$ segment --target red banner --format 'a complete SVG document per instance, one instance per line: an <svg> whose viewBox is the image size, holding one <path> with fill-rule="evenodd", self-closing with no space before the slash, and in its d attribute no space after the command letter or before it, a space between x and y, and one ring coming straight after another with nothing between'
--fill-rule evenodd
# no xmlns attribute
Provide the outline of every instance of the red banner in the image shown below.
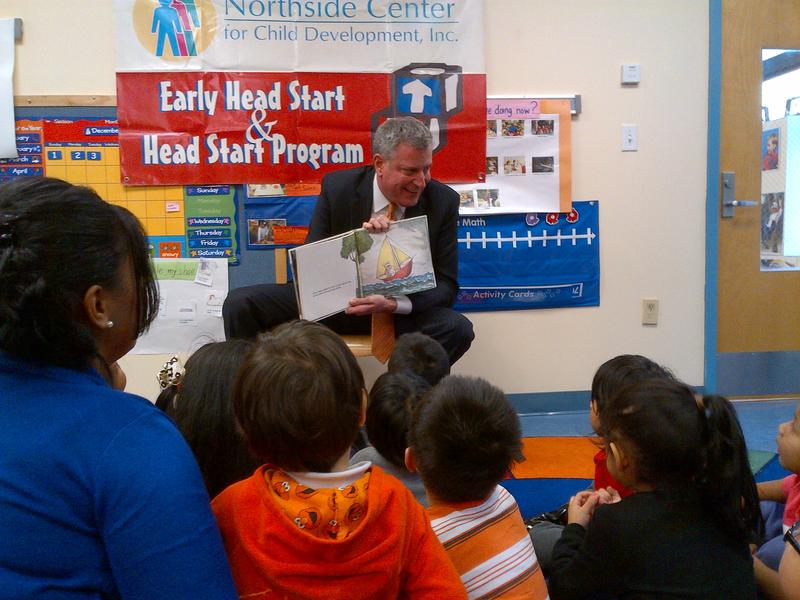
<svg viewBox="0 0 800 600"><path fill-rule="evenodd" d="M371 133L388 117L411 114L429 125L434 136L433 177L446 182L473 182L482 178L485 171L485 75L448 72L445 64L420 76L410 68L393 73L294 73L174 72L117 73L117 88L122 180L127 185L319 182L327 172L371 162Z"/></svg>

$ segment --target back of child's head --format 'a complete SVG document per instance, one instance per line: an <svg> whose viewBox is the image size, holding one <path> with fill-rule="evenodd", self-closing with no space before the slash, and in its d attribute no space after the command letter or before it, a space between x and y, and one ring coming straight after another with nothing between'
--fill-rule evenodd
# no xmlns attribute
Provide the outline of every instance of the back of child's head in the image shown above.
<svg viewBox="0 0 800 600"><path fill-rule="evenodd" d="M176 395L167 410L172 416L198 461L209 494L212 498L229 485L250 475L260 462L249 452L246 442L236 424L233 407L232 393L237 374L245 358L253 346L253 342L240 339L206 344L193 353L187 361Z"/></svg>
<svg viewBox="0 0 800 600"><path fill-rule="evenodd" d="M382 457L398 468L405 469L405 451L408 446L408 433L413 412L420 398L431 387L426 381L412 374L387 372L377 378L370 392L366 420L366 427L368 439Z"/></svg>
<svg viewBox="0 0 800 600"><path fill-rule="evenodd" d="M482 379L452 375L445 378L422 398L413 416L409 439L415 463L428 492L438 500L451 503L482 501L486 499L514 462L523 460L519 418L501 390Z"/></svg>
<svg viewBox="0 0 800 600"><path fill-rule="evenodd" d="M243 364L234 389L234 405L236 416L254 454L271 466L292 471L328 472L349 449L358 432L362 413L362 404L365 393L363 375L353 355L339 336L323 325L306 321L293 321L259 337L255 347Z"/></svg>
<svg viewBox="0 0 800 600"><path fill-rule="evenodd" d="M745 441L734 410L729 401L720 396L697 396L687 385L674 379L643 379L624 387L608 400L600 419L607 444L622 444L632 456L637 481L661 489L674 489L689 486L698 488L709 514L714 516L735 538L750 539L760 529L760 515L757 492L749 463Z"/></svg>
<svg viewBox="0 0 800 600"><path fill-rule="evenodd" d="M416 332L400 335L388 363L388 372L394 373L410 372L426 380L431 386L435 385L444 377L450 373L450 364L448 355L440 343L425 334Z"/></svg>
<svg viewBox="0 0 800 600"><path fill-rule="evenodd" d="M595 405L595 409L598 413L602 412L609 398L614 395L624 386L646 379L675 379L669 370L648 358L640 355L623 354L615 357L607 361L600 366L594 375L591 388L591 398Z"/></svg>

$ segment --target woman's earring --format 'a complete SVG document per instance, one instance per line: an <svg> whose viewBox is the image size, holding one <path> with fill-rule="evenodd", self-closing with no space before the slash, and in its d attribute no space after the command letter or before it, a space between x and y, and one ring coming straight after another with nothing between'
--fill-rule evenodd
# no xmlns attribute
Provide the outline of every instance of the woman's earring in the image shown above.
<svg viewBox="0 0 800 600"><path fill-rule="evenodd" d="M106 322L105 327L109 329L113 327L114 326L114 322L110 320Z"/></svg>

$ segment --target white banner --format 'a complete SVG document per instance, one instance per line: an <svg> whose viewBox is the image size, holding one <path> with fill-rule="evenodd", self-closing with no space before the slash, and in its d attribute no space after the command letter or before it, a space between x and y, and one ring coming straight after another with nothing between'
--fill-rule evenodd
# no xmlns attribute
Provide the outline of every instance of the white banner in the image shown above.
<svg viewBox="0 0 800 600"><path fill-rule="evenodd" d="M484 73L483 0L128 0L114 0L117 44L117 71L200 71L313 72L392 72L413 63L438 63L459 64L465 73Z"/></svg>

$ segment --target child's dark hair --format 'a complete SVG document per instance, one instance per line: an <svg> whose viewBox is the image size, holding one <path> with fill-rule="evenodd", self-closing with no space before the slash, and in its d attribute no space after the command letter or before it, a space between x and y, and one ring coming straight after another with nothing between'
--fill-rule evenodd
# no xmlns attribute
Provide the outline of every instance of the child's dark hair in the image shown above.
<svg viewBox="0 0 800 600"><path fill-rule="evenodd" d="M734 410L729 401L720 396L696 396L688 386L680 382L661 378L639 381L623 388L609 399L600 419L608 442L625 441L634 457L637 479L659 488L694 486L698 489L709 514L719 521L723 528L739 540L751 541L761 530L761 517L756 487L749 464L745 441Z"/></svg>
<svg viewBox="0 0 800 600"><path fill-rule="evenodd" d="M95 284L111 289L120 284L119 275L125 261L130 261L135 283L137 310L136 335L141 335L156 316L158 307L158 288L153 276L143 231L135 217L125 209L105 203L92 189L52 178L34 177L19 179L0 185L0 348L18 357L70 368L84 368L98 355L94 337L83 311L83 301L87 290Z"/></svg>
<svg viewBox="0 0 800 600"><path fill-rule="evenodd" d="M447 353L439 342L424 334L416 332L404 334L398 337L395 347L388 362L388 371L392 373L410 372L426 380L431 386L435 385L444 377L450 373L450 362Z"/></svg>
<svg viewBox="0 0 800 600"><path fill-rule="evenodd" d="M162 389L155 401L155 406L172 417L175 411L175 403L177 399L178 391L177 385L171 385Z"/></svg>
<svg viewBox="0 0 800 600"><path fill-rule="evenodd" d="M246 441L235 420L232 395L235 380L241 364L254 345L251 340L233 339L227 341L207 344L200 348L188 359L173 408L168 410L196 457L210 497L214 497L229 485L250 475L260 463L249 451Z"/></svg>
<svg viewBox="0 0 800 600"><path fill-rule="evenodd" d="M405 451L408 446L408 434L414 409L420 397L431 387L426 381L412 374L404 374L387 372L377 378L370 392L366 420L366 427L368 439L381 456L400 469L405 469Z"/></svg>
<svg viewBox="0 0 800 600"><path fill-rule="evenodd" d="M304 321L295 321L284 324L261 336L241 367L234 389L234 407L237 419L244 432L253 453L266 463L286 470L327 472L347 452L357 435L365 391L363 376L354 356L337 334L320 324Z"/></svg>
<svg viewBox="0 0 800 600"><path fill-rule="evenodd" d="M592 380L591 393L591 398L594 402L598 414L603 410L608 399L623 387L632 383L646 379L674 379L673 375L669 370L648 358L640 355L623 354L615 357L602 364L597 370Z"/></svg>
<svg viewBox="0 0 800 600"><path fill-rule="evenodd" d="M484 501L514 463L523 460L519 418L501 390L482 379L452 375L446 377L423 397L414 413L409 439L417 469L427 490L438 499L447 502Z"/></svg>

